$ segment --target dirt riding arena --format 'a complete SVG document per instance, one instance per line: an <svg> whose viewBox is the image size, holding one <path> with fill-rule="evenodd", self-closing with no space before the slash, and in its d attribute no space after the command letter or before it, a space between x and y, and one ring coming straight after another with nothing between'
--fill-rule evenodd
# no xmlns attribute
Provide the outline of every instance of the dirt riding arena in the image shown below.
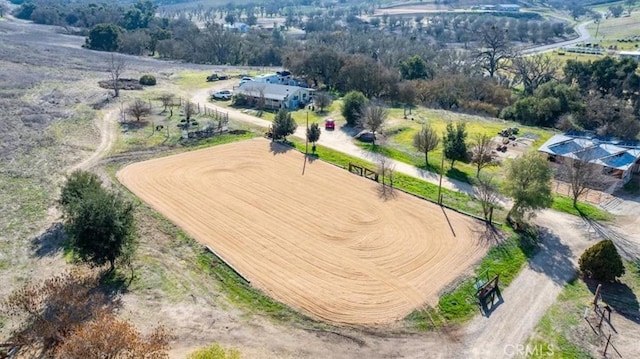
<svg viewBox="0 0 640 359"><path fill-rule="evenodd" d="M259 288L278 300L313 316L332 322L354 324L383 324L399 319L425 303L434 304L444 287L463 273L487 251L479 239L479 222L397 191L392 199L381 199L378 184L321 161L305 162L301 153L263 139L255 139L128 165L117 174L118 179L134 193L202 243L208 245Z"/></svg>

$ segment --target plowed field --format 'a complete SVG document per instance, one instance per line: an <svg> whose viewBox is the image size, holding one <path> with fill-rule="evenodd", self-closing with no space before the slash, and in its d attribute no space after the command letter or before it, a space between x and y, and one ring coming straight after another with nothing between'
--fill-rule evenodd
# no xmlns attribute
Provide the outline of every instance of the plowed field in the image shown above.
<svg viewBox="0 0 640 359"><path fill-rule="evenodd" d="M128 165L117 174L118 179L134 193L200 242L209 246L250 280L252 284L278 300L318 318L338 323L361 324L387 323L399 319L424 303L435 304L440 291L483 255L487 249L478 238L479 223L467 217L397 191L392 198L381 198L378 184L318 160L305 163L303 154L263 139L255 139Z"/></svg>

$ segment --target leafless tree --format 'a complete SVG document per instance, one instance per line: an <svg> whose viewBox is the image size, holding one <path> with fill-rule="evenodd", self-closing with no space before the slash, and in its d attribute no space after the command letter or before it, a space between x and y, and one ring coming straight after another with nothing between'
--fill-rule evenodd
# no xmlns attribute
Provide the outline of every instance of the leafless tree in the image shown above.
<svg viewBox="0 0 640 359"><path fill-rule="evenodd" d="M420 132L416 133L414 137L414 146L419 150L425 154L425 163L428 167L428 153L433 150L439 145L440 141L440 137L436 131L428 124L422 126Z"/></svg>
<svg viewBox="0 0 640 359"><path fill-rule="evenodd" d="M387 199L394 195L393 182L394 177L395 173L395 166L392 161L392 160L385 156L379 155L377 158L377 169L379 180L381 184L380 190L380 194L382 198Z"/></svg>
<svg viewBox="0 0 640 359"><path fill-rule="evenodd" d="M404 104L403 111L404 119L407 115L407 109L409 110L409 114L411 114L411 110L418 96L416 84L414 81L401 81L397 86L397 93L398 101Z"/></svg>
<svg viewBox="0 0 640 359"><path fill-rule="evenodd" d="M474 144L471 151L471 162L475 164L477 169L476 177L478 177L480 173L481 169L489 166L493 164L492 143L490 136L486 134L476 134Z"/></svg>
<svg viewBox="0 0 640 359"><path fill-rule="evenodd" d="M183 106L184 114L188 122L190 120L193 115L197 112L197 106L193 102L187 101L186 101Z"/></svg>
<svg viewBox="0 0 640 359"><path fill-rule="evenodd" d="M324 109L330 106L333 100L330 94L326 92L318 92L314 94L313 98L314 104L318 107L320 112L324 112Z"/></svg>
<svg viewBox="0 0 640 359"><path fill-rule="evenodd" d="M122 56L116 56L112 54L110 58L108 72L109 72L112 85L114 92L114 97L119 97L119 81L127 66L126 62Z"/></svg>
<svg viewBox="0 0 640 359"><path fill-rule="evenodd" d="M146 102L138 98L132 104L128 106L127 111L128 114L135 117L137 122L143 117L151 114L151 106Z"/></svg>
<svg viewBox="0 0 640 359"><path fill-rule="evenodd" d="M474 190L474 198L479 201L482 207L484 219L491 225L492 222L493 209L497 206L499 199L497 185L494 180L493 176L489 175L478 176Z"/></svg>
<svg viewBox="0 0 640 359"><path fill-rule="evenodd" d="M497 71L503 68L508 59L512 59L514 56L508 36L506 31L495 23L486 23L479 31L480 41L479 48L475 54L476 59L481 67L482 68L487 71L490 77L494 77Z"/></svg>
<svg viewBox="0 0 640 359"><path fill-rule="evenodd" d="M514 76L514 81L523 85L525 94L532 95L535 90L538 86L555 78L555 77L561 65L546 54L537 54L529 56L522 56L513 58L511 66L511 71Z"/></svg>
<svg viewBox="0 0 640 359"><path fill-rule="evenodd" d="M174 96L175 98L174 94L166 93L161 95L157 98L162 102L163 107L163 111L160 113L166 113L168 107L169 107L173 104ZM171 110L171 114L172 116L172 112Z"/></svg>
<svg viewBox="0 0 640 359"><path fill-rule="evenodd" d="M575 159L568 157L564 157L561 165L558 171L558 177L562 180L567 182L570 188L574 207L576 206L579 198L583 195L587 194L589 190L597 187L602 184L604 177L602 173L601 167L590 161L590 156L586 156L581 159ZM582 152L585 153L590 153L590 147Z"/></svg>
<svg viewBox="0 0 640 359"><path fill-rule="evenodd" d="M375 135L377 131L382 128L388 116L388 110L382 106L374 105L369 105L365 107L360 115L360 123L361 127L369 130ZM374 146L375 144L375 137L374 138Z"/></svg>

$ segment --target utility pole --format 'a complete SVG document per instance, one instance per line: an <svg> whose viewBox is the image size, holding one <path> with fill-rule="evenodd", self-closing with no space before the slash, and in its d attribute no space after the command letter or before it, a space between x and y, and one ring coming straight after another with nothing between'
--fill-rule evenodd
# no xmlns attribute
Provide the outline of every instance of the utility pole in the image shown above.
<svg viewBox="0 0 640 359"><path fill-rule="evenodd" d="M441 168L441 169L439 181L438 194L438 202L441 206L442 204L442 197L441 193L442 185L442 180L444 169L444 160L445 156L443 151L442 155Z"/></svg>

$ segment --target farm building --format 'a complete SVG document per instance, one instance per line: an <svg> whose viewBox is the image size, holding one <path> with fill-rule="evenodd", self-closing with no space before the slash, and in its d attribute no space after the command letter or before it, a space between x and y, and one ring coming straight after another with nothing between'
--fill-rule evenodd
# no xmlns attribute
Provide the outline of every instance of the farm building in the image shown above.
<svg viewBox="0 0 640 359"><path fill-rule="evenodd" d="M602 171L605 176L603 184L607 192L611 193L626 184L631 178L632 174L640 173L640 142L626 142L613 138L601 138L589 132L570 132L560 135L554 135L537 150L546 154L549 161L559 166L568 158L592 163L601 167Z"/></svg>
<svg viewBox="0 0 640 359"><path fill-rule="evenodd" d="M244 96L250 105L256 105L261 98L264 97L266 108L274 109L278 109L282 108L295 110L309 103L312 97L313 89L305 88L297 86L292 86L255 81L248 81L235 90L235 96Z"/></svg>
<svg viewBox="0 0 640 359"><path fill-rule="evenodd" d="M617 54L620 59L629 58L634 59L632 60L640 61L640 51L621 51Z"/></svg>

